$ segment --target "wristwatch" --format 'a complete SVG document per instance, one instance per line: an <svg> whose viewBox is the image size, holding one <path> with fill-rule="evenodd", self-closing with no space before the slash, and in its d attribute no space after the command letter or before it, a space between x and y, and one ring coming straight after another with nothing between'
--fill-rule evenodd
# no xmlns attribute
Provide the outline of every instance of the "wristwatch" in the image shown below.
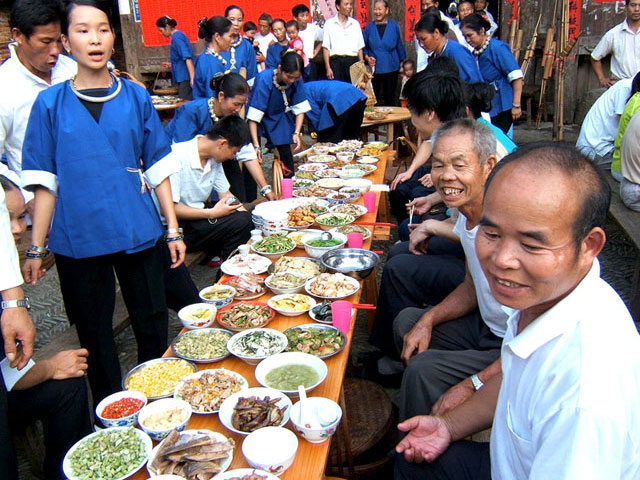
<svg viewBox="0 0 640 480"><path fill-rule="evenodd" d="M473 385L474 390L477 391L483 388L484 387L484 383L480 380L477 374L473 374L470 378Z"/></svg>
<svg viewBox="0 0 640 480"><path fill-rule="evenodd" d="M2 301L1 304L2 309L17 308L21 308L19 307L25 308L30 311L30 304L28 298L23 298L25 299L18 299Z"/></svg>

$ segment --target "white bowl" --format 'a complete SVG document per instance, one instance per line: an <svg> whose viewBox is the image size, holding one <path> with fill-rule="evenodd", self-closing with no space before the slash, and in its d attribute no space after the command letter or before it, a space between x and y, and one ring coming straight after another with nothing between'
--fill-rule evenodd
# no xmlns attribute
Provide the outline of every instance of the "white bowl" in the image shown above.
<svg viewBox="0 0 640 480"><path fill-rule="evenodd" d="M284 352L267 358L258 364L254 372L256 380L263 386L269 388L273 388L266 383L266 379L267 374L276 368L286 365L305 365L314 369L318 375L319 378L317 382L310 386L305 388L307 392L311 391L323 382L326 378L328 371L326 364L322 359L309 354L298 352ZM276 389L290 396L297 396L298 392L297 388L290 390Z"/></svg>
<svg viewBox="0 0 640 480"><path fill-rule="evenodd" d="M175 430L179 431L183 431L186 427L192 414L192 407L185 401L173 398L166 398L154 402L144 407L140 413L138 419L138 423L144 432L148 434L154 441L160 441L167 437L171 431ZM182 422L176 423L165 429L153 429L146 426L145 423L151 414L163 411L172 410L179 409L186 412L186 417Z"/></svg>
<svg viewBox="0 0 640 480"><path fill-rule="evenodd" d="M259 478L263 478L263 476L265 480L277 480L278 478L276 475L260 469L248 468L243 468L239 469L236 469L217 474L214 478L217 480L230 480L247 477L254 475ZM185 477L178 477L179 480L181 480Z"/></svg>
<svg viewBox="0 0 640 480"><path fill-rule="evenodd" d="M233 427L232 422L232 418L235 407L240 398L256 397L262 399L269 397L271 400L278 399L276 406L280 408L285 408L282 420L278 426L284 426L288 422L292 405L291 401L286 395L279 391L271 388L254 387L234 394L227 398L221 406L218 414L220 421L226 428L235 433L240 435L247 436L251 432L244 432Z"/></svg>
<svg viewBox="0 0 640 480"><path fill-rule="evenodd" d="M178 317L185 328L192 330L211 327L215 321L217 313L217 308L214 304L208 303L198 303L190 305L184 307L178 311ZM193 312L201 309L205 309L211 312L211 317L202 320L189 317Z"/></svg>
<svg viewBox="0 0 640 480"><path fill-rule="evenodd" d="M292 317L301 315L306 314L309 310L315 306L317 302L313 298L309 296L304 294L297 293L295 294L283 294L272 297L268 300L268 306L275 310L280 314L285 316ZM288 310L280 308L276 308L275 303L280 300L289 297L296 296L299 295L305 297L310 307L304 310L294 311L296 310Z"/></svg>
<svg viewBox="0 0 640 480"><path fill-rule="evenodd" d="M373 182L370 180L362 178L353 178L344 180L344 187L350 187L359 188L362 192L366 192L370 191Z"/></svg>
<svg viewBox="0 0 640 480"><path fill-rule="evenodd" d="M302 291L306 282L306 277L293 273L286 273L287 275L291 275L301 280L300 285L295 287L277 287L271 284L275 275L284 275L285 273L280 274L272 274L268 276L265 280L265 285L276 294L285 294L298 293ZM303 234L304 237L308 234Z"/></svg>
<svg viewBox="0 0 640 480"><path fill-rule="evenodd" d="M233 355L239 358L250 365L256 365L269 356L280 353L285 350L288 344L287 337L281 332L277 330L268 328L252 328L237 333L231 337L227 343L227 350ZM277 337L279 344L278 348L276 349L274 344L274 352L267 354L245 355L238 352L236 348L236 344L241 338L251 334L255 334L257 332L265 332L273 336Z"/></svg>
<svg viewBox="0 0 640 480"><path fill-rule="evenodd" d="M340 151L335 154L337 159L342 162L351 162L356 154L354 152L344 151Z"/></svg>
<svg viewBox="0 0 640 480"><path fill-rule="evenodd" d="M347 168L349 169L343 169L339 170L339 177L344 180L351 179L361 178L365 176L367 173L365 170L361 169Z"/></svg>
<svg viewBox="0 0 640 480"><path fill-rule="evenodd" d="M318 224L320 228L324 230L328 230L337 226L347 225L352 223L356 220L353 216L342 214L338 214L329 212L321 215L317 216L315 220L316 224ZM320 222L326 219L331 216L338 217L342 219L344 223L340 225L329 225Z"/></svg>
<svg viewBox="0 0 640 480"><path fill-rule="evenodd" d="M301 405L300 401L293 405L291 412L291 420L297 433L303 438L311 443L322 443L329 439L335 432L340 422L342 415L342 411L339 405L335 402L327 398L321 397L308 397L305 403L305 417L301 419L300 415ZM329 419L335 418L335 420L328 424L321 422L323 413ZM310 414L316 418L313 427L308 421Z"/></svg>
<svg viewBox="0 0 640 480"><path fill-rule="evenodd" d="M359 198L360 194L356 197L351 194L347 193L343 193L339 191L333 192L327 196L328 201L333 205L336 205L346 203L353 203Z"/></svg>
<svg viewBox="0 0 640 480"><path fill-rule="evenodd" d="M333 190L337 190L343 187L343 181L338 178L322 178L316 181L316 185Z"/></svg>
<svg viewBox="0 0 640 480"><path fill-rule="evenodd" d="M272 260L273 261L277 260L288 253L292 251L297 247L294 241L286 237L286 233L289 232L285 232L280 236L289 241L294 245L290 246L291 247L284 251L275 253L263 252L259 251L255 249L253 243L251 246L251 251L259 255L261 255ZM266 242L266 239L261 240ZM274 234L270 236L275 236ZM287 222L288 225L288 219Z"/></svg>
<svg viewBox="0 0 640 480"><path fill-rule="evenodd" d="M232 286L226 285L211 285L213 286L206 287L199 292L199 296L203 302L214 305L219 309L225 306L231 304L237 292ZM222 299L212 300L207 299L204 295L209 291L213 289L218 289L222 290L226 290L232 292L232 295L229 296Z"/></svg>
<svg viewBox="0 0 640 480"><path fill-rule="evenodd" d="M379 162L379 158L372 156L362 156L357 159L357 163L364 164L374 164Z"/></svg>
<svg viewBox="0 0 640 480"><path fill-rule="evenodd" d="M356 279L343 273L339 272L334 272L336 273L331 273L332 275L341 274L347 277L345 281L349 283L353 286L354 290L350 293L333 297L325 296L320 295L312 292L311 289L312 284L318 279L319 279L322 274L316 277L309 279L305 285L305 290L308 294L318 298L330 300L336 300L346 298L356 293L360 288L360 282Z"/></svg>
<svg viewBox="0 0 640 480"><path fill-rule="evenodd" d="M327 252L335 249L342 248L347 242L347 236L340 233L332 234L335 239L340 241L341 243L337 245L328 247L322 247L312 246L307 243L313 240L320 239L322 234L320 233L309 233L302 237L301 241L307 254L315 258L320 258Z"/></svg>
<svg viewBox="0 0 640 480"><path fill-rule="evenodd" d="M356 187L342 187L338 192L344 195L348 195L350 199L347 199L347 203L355 203L362 195L362 191L360 188ZM351 190L356 188L357 192L352 192L347 190Z"/></svg>
<svg viewBox="0 0 640 480"><path fill-rule="evenodd" d="M336 157L330 154L318 154L307 157L308 162L313 163L329 163L333 161L335 161Z"/></svg>
<svg viewBox="0 0 640 480"><path fill-rule="evenodd" d="M135 425L140 412L147 404L147 398L143 393L131 390L117 392L106 397L101 401L98 404L95 410L96 415L105 427L123 427ZM123 399L124 398L132 398L143 401L143 405L134 413L130 415L116 419L107 419L102 416L104 408L116 401Z"/></svg>
<svg viewBox="0 0 640 480"><path fill-rule="evenodd" d="M349 208L354 210L358 210L358 214L351 213L347 213L350 215L356 218L356 220L367 213L368 213L368 211L366 207L362 205L349 205L348 207L346 206L343 208ZM332 207L331 207L330 211L333 213L346 213L344 212L339 212L341 205L337 205Z"/></svg>
<svg viewBox="0 0 640 480"><path fill-rule="evenodd" d="M250 433L243 442L242 447L242 452L246 460L252 467L264 470L279 476L291 466L295 458L298 447L298 439L294 433L287 429L282 427L266 427Z"/></svg>

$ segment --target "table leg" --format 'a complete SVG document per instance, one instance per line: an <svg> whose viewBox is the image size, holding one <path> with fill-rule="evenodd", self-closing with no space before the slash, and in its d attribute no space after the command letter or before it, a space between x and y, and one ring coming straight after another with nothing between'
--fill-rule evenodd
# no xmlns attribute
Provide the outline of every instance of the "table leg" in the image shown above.
<svg viewBox="0 0 640 480"><path fill-rule="evenodd" d="M348 466L348 472L347 479L355 479L355 471L351 447L351 440L349 430L347 413L344 392L344 385L340 391L338 402L342 410L343 414L340 424L344 438L345 454Z"/></svg>

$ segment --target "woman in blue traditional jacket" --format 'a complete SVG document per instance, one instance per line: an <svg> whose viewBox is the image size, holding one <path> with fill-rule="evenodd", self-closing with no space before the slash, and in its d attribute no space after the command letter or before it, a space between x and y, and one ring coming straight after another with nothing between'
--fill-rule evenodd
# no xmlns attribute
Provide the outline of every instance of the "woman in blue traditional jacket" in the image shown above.
<svg viewBox="0 0 640 480"><path fill-rule="evenodd" d="M400 64L406 57L406 52L398 24L393 20L388 18L389 9L387 0L376 0L373 8L374 22L369 23L364 29L363 34L365 44L364 53L364 58L375 70L372 81L375 95L379 104L392 106L396 104L395 94L397 86Z"/></svg>
<svg viewBox="0 0 640 480"><path fill-rule="evenodd" d="M231 70L239 73L243 67L246 73L246 78L250 86L253 86L258 71L255 50L251 41L243 37L241 33L244 17L244 13L242 9L235 5L231 5L226 8L224 16L232 23L231 32L234 39L229 50L221 55L233 66Z"/></svg>
<svg viewBox="0 0 640 480"><path fill-rule="evenodd" d="M231 62L223 57L222 53L226 52L230 49L233 38L231 31L231 22L223 16L216 16L208 19L205 17L198 22L198 37L206 41L206 48L199 56L196 63L193 91L194 98L203 98L207 99L212 97L214 93L210 86L211 79L218 73L225 73L236 71L235 64L235 59Z"/></svg>
<svg viewBox="0 0 640 480"><path fill-rule="evenodd" d="M166 126L165 131L173 143L188 141L198 135L205 135L218 120L229 115L238 115L245 105L248 99L250 89L245 79L237 73L216 74L210 83L215 95L208 99L196 99L183 105L177 109L173 118ZM222 163L225 175L230 184L230 191L243 203L255 200L256 196L255 188L250 192L246 191L243 175L237 163L241 162L257 184L262 195L270 200L276 199L270 186L265 179L264 174L253 145L249 143L242 148L236 156L236 161L226 161Z"/></svg>
<svg viewBox="0 0 640 480"><path fill-rule="evenodd" d="M480 71L485 81L491 84L496 89L496 95L493 100L490 114L492 123L502 129L505 133L509 132L514 120L518 119L521 115L521 97L523 85L523 74L517 61L511 52L509 45L486 34L491 27L490 23L479 14L473 14L464 18L460 24L462 30L468 43L474 47L474 54L477 58Z"/></svg>
<svg viewBox="0 0 640 480"><path fill-rule="evenodd" d="M301 135L305 112L310 111L310 105L307 99L303 81L301 77L304 67L302 58L294 51L287 51L283 55L279 66L275 69L267 69L260 73L257 78L249 100L247 117L254 147L259 152L261 147L259 137L259 125L262 135L277 148L286 169L285 176L292 177L294 168L291 147L293 143L297 152L301 147Z"/></svg>
<svg viewBox="0 0 640 480"><path fill-rule="evenodd" d="M67 3L62 43L78 62L78 74L69 81L55 85L40 93L33 104L23 147L23 183L35 191L32 240L23 270L25 280L35 285L47 245L54 254L67 316L71 324L76 324L81 345L89 350L88 375L95 402L121 389L121 375L112 329L115 295L115 269L138 344L138 362L162 356L166 349L168 318L164 289L164 241L168 242L174 269L182 263L186 250L175 214L168 176L178 170L177 165L169 158L170 144L147 92L139 86L110 74L106 65L112 52L115 37L103 4L95 0L75 0ZM165 233L149 188L154 188L169 229Z"/></svg>
<svg viewBox="0 0 640 480"><path fill-rule="evenodd" d="M288 44L285 21L281 19L275 19L272 24L272 31L277 41L269 46L267 50L267 56L265 62L266 69L275 68L280 64L281 55L288 49Z"/></svg>
<svg viewBox="0 0 640 480"><path fill-rule="evenodd" d="M177 21L165 15L156 21L156 25L163 36L171 38L170 49L170 55L172 71L172 76L174 84L178 85L178 96L183 99L188 100L192 100L192 88L195 74L193 61L194 55L192 46L187 36L182 32L176 29Z"/></svg>
<svg viewBox="0 0 640 480"><path fill-rule="evenodd" d="M317 134L317 141L322 142L331 142L336 143L346 139L360 139L360 129L362 124L367 97L361 90L349 83L326 80L305 83L304 87L311 108L306 114Z"/></svg>
<svg viewBox="0 0 640 480"><path fill-rule="evenodd" d="M470 83L474 83L483 81L483 79L474 55L465 47L458 42L447 40L446 35L450 26L438 15L429 13L422 16L416 25L415 32L420 45L433 58L444 56L452 58L456 63L460 72L460 79L465 82Z"/></svg>

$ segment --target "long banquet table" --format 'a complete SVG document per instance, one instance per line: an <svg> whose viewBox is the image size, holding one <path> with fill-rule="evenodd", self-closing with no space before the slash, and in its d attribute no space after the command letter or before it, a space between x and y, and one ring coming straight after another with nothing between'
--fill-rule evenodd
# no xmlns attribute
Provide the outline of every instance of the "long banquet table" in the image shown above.
<svg viewBox="0 0 640 480"><path fill-rule="evenodd" d="M279 477L286 480L319 480L323 478L331 441L313 445L299 437L299 446L293 465ZM310 392L309 396L322 396L338 402L340 395L347 365L357 310L354 309L351 321L351 328L347 338L347 345L340 353L325 360L328 368L328 375L324 382ZM250 467L242 455L241 447L244 437L228 430L220 423L217 414L203 415L193 414L188 425L187 429L208 429L219 432L234 439L236 445L233 452L233 459L228 470ZM224 368L235 371L247 379L250 387L261 387L254 376L255 366L249 365L232 355L222 361L214 363L198 364L199 370L214 368ZM299 324L314 323L307 314L291 317L276 314L275 318L267 327L282 331ZM384 151L377 165L378 169L366 178L377 184L383 183L388 153ZM375 223L381 194L377 193L376 212L365 214L356 222ZM346 299L354 303L358 303L362 292L362 281L361 287L357 292ZM129 478L140 480L148 478L146 468ZM255 300L266 303L273 294L269 291ZM305 250L296 248L289 256L307 256ZM363 248L370 249L373 236L364 242ZM170 348L164 356L174 356ZM373 231L374 225L364 225ZM357 203L363 205L362 196ZM292 398L294 404L298 398ZM289 421L288 428L292 428Z"/></svg>

